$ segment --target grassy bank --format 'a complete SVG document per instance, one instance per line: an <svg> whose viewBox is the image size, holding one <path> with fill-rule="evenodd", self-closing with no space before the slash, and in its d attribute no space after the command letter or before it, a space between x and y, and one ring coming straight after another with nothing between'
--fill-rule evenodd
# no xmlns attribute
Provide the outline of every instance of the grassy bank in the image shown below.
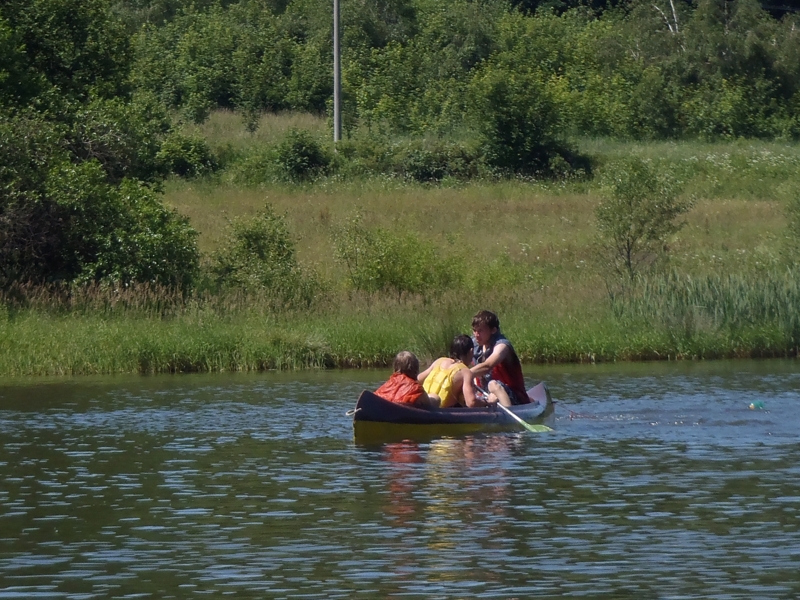
<svg viewBox="0 0 800 600"><path fill-rule="evenodd" d="M270 323L243 317L234 323L221 319L200 323L189 317L165 324L135 317L110 321L94 317L43 318L32 314L1 328L4 339L0 352L0 374L4 376L101 374L118 373L210 372L343 367L387 367L398 348L411 348L427 361L432 355L432 335L422 329L427 325L435 331L440 324L432 319L419 320L412 332L405 326L405 315L397 314L360 319L304 322L298 320ZM696 332L689 336L647 327L621 329L615 321L546 323L511 318L508 331L525 363L736 358L797 356L797 350L777 327L752 326L733 335L711 331ZM445 348L443 336L435 335L439 348Z"/></svg>
<svg viewBox="0 0 800 600"><path fill-rule="evenodd" d="M45 292L26 293L23 301L9 297L0 313L0 375L16 375L239 370L386 366L399 349L411 349L426 360L444 353L453 334L468 331L471 315L483 307L498 312L505 332L526 362L595 361L796 356L800 330L800 285L793 256L788 256L786 206L800 188L800 146L761 142L701 143L625 143L602 140L577 140L582 152L591 157L597 171L618 157L641 156L681 179L684 196L695 199L684 228L668 240L668 261L633 294L611 302L597 252L594 210L601 198L596 179L561 181L501 180L423 184L385 177L344 180L330 177L303 184L241 185L232 175L234 167L203 179L168 181L165 190L167 203L191 219L207 261L225 242L231 219L251 217L268 203L286 219L302 268L318 274L317 301L309 308L277 305L262 295L196 293L185 299L147 288L100 290L58 299ZM409 234L459 270L461 277L452 287L419 294L362 293L348 285L348 268L336 253L336 237L358 213L365 228ZM323 121L307 115L267 116L253 135L235 114L219 112L197 130L216 152L243 157L276 142L293 126L327 136Z"/></svg>
<svg viewBox="0 0 800 600"><path fill-rule="evenodd" d="M685 305L627 308L622 316L615 316L601 294L589 305L569 301L567 290L538 290L516 298L497 296L479 304L449 297L436 303L343 300L341 305L303 314L287 312L277 315L255 302L220 305L193 303L168 311L93 308L67 311L30 308L3 312L0 322L0 372L3 376L114 373L145 373L388 366L399 348L412 349L425 361L443 353L455 332L467 332L475 306L492 306L502 315L503 328L526 363L774 357L796 356L800 329L796 315L800 313L800 286L794 285L792 298L779 298L777 312L757 307L758 300L739 289L739 302L749 303L751 323L730 322L698 307L690 297ZM792 313L781 312L787 303L793 303ZM755 293L762 288L755 284L749 291Z"/></svg>

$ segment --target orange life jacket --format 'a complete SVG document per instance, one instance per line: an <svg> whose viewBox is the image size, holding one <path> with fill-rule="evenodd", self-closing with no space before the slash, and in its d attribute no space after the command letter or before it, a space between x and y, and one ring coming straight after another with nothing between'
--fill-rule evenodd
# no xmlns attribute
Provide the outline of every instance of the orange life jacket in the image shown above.
<svg viewBox="0 0 800 600"><path fill-rule="evenodd" d="M402 373L394 372L388 381L378 388L375 393L379 396L389 401L399 403L416 404L422 397L425 392L421 384L415 379L413 379Z"/></svg>

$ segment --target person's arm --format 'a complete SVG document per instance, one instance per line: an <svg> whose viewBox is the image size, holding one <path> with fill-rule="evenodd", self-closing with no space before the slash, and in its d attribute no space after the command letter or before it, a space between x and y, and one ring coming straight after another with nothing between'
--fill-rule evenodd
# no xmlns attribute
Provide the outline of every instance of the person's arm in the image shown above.
<svg viewBox="0 0 800 600"><path fill-rule="evenodd" d="M424 371L418 374L417 380L421 385L425 380L439 361L441 359L437 359L432 362Z"/></svg>
<svg viewBox="0 0 800 600"><path fill-rule="evenodd" d="M496 365L504 360L508 354L509 350L507 344L499 343L494 346L492 353L486 360L471 367L470 370L474 377L480 377L490 372Z"/></svg>
<svg viewBox="0 0 800 600"><path fill-rule="evenodd" d="M470 408L480 407L488 405L483 400L478 399L474 382L469 369L464 369L460 371L462 378L462 391L466 406Z"/></svg>

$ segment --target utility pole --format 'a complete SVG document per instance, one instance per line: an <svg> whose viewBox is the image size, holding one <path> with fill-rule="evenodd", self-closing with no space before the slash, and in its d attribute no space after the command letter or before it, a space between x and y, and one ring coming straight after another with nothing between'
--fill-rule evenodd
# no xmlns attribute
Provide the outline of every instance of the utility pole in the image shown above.
<svg viewBox="0 0 800 600"><path fill-rule="evenodd" d="M334 65L334 133L334 144L340 141L341 137L341 60L340 37L339 25L340 19L340 0L333 0L333 43Z"/></svg>

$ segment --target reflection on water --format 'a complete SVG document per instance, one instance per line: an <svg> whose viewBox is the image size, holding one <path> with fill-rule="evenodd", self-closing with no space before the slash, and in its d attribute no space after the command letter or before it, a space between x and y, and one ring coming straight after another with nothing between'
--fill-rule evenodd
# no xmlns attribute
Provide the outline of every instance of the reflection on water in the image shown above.
<svg viewBox="0 0 800 600"><path fill-rule="evenodd" d="M287 598L413 597L426 598L794 598L800 596L798 398L800 371L796 362L676 364L536 369L559 401L553 434L521 432L356 446L345 414L363 387L376 387L386 373L366 372L136 378L7 383L0 387L0 598L194 598L198 597ZM753 400L764 402L764 410L749 410Z"/></svg>

